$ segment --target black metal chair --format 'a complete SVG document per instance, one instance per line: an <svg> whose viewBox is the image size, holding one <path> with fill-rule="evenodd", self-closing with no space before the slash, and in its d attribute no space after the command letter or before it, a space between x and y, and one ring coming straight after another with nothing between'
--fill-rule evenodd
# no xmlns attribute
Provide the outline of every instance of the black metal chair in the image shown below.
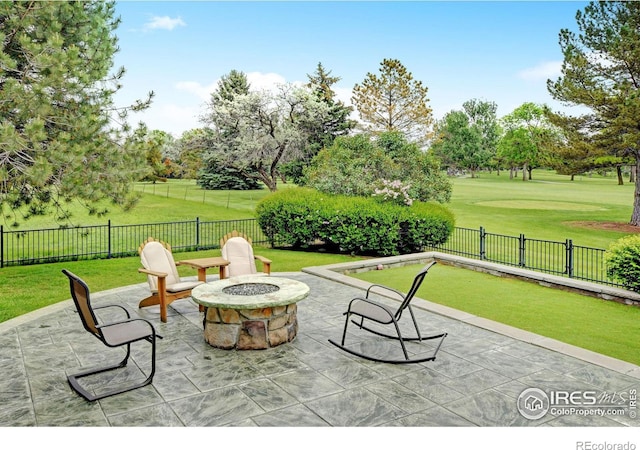
<svg viewBox="0 0 640 450"><path fill-rule="evenodd" d="M131 319L128 311L120 305L108 305L94 308L91 304L89 288L85 282L77 276L65 269L61 271L69 278L71 294L85 330L109 347L117 347L126 345L126 355L121 362L105 367L91 369L83 372L68 376L69 383L74 390L88 401L93 401L130 391L147 385L152 382L155 372L156 338L162 339L157 335L152 324L145 319ZM114 389L98 394L91 393L79 383L79 379L89 376L125 367L130 356L130 350L131 344L140 340L145 340L151 343L151 369L147 378L139 383ZM124 311L126 319L114 322L100 324L93 310L118 307Z"/></svg>
<svg viewBox="0 0 640 450"><path fill-rule="evenodd" d="M437 354L447 333L442 333L426 336L421 335L415 316L410 304L423 281L428 271L437 262L433 261L424 267L416 276L409 291L406 295L394 289L381 285L374 284L367 289L365 298L355 298L350 301L348 309L344 314L346 318L341 343L328 339L332 344L349 353L373 361L395 364L418 363L435 360ZM345 341L348 327L350 322L367 331L379 336L399 341L405 359L388 359L369 355L345 346ZM433 351L426 356L421 356L414 358L410 358L404 341L418 341L440 339ZM395 311L386 305L368 298L375 288L380 288L398 295L402 301ZM405 310L408 310L415 328L416 336L408 337L403 337L400 328L399 322ZM365 325L365 319L383 325L393 325L396 334L389 334L376 330ZM358 316L359 320L353 320L351 316Z"/></svg>

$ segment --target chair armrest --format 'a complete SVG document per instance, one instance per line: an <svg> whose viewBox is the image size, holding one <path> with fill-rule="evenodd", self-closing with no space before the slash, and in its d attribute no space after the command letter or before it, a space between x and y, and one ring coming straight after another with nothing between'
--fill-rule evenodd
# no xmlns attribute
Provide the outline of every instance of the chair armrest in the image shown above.
<svg viewBox="0 0 640 450"><path fill-rule="evenodd" d="M265 264L270 264L272 261L269 259L259 255L254 255L254 259L256 259L260 261Z"/></svg>
<svg viewBox="0 0 640 450"><path fill-rule="evenodd" d="M395 289L382 285L377 284L373 284L367 289L366 294L366 298L368 298L370 293L371 292L373 288L381 288L394 293L398 295L404 300L405 298L405 294Z"/></svg>
<svg viewBox="0 0 640 450"><path fill-rule="evenodd" d="M254 259L259 261L262 262L263 266L263 272L268 275L270 275L271 271L270 265L272 261L271 260L260 255L254 255Z"/></svg>
<svg viewBox="0 0 640 450"><path fill-rule="evenodd" d="M120 305L106 305L102 306L99 306L91 308L95 310L110 308L111 307L119 308L122 309L125 313L128 319L130 318L130 315L127 309L124 307Z"/></svg>
<svg viewBox="0 0 640 450"><path fill-rule="evenodd" d="M143 273L161 278L165 278L169 275L167 273L161 272L152 271L145 268L140 268L137 270L141 273Z"/></svg>

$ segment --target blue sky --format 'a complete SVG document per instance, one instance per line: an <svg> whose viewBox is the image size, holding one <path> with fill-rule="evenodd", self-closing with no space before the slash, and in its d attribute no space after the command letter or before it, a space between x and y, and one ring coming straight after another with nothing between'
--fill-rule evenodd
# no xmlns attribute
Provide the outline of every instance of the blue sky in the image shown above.
<svg viewBox="0 0 640 450"><path fill-rule="evenodd" d="M115 101L121 106L143 96L152 89L157 95L151 109L132 118L146 122L150 128L172 132L177 138L185 130L202 126L198 119L210 94L221 77L233 69L243 71L254 88L268 88L278 83L305 82L319 62L342 80L334 86L340 98L348 103L354 84L363 82L368 72L377 73L384 58L399 59L408 70L429 89L429 103L436 119L461 106L464 101L474 98L496 102L501 117L526 101L545 103L556 109L564 108L547 94L546 79L559 77L562 55L557 41L561 28L576 30L575 14L588 3L575 1L467 1L313 2L126 1L118 1L116 11L123 21L117 31L120 49L114 61L116 67L124 66L127 72Z"/></svg>

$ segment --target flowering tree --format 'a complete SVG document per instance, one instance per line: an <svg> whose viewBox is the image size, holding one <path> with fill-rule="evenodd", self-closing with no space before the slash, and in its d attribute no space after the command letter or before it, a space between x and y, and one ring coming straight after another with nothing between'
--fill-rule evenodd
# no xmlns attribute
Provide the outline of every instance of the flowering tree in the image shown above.
<svg viewBox="0 0 640 450"><path fill-rule="evenodd" d="M375 189L373 195L381 198L386 201L390 201L397 204L411 206L413 200L409 194L410 184L405 184L398 180L390 181L382 178L381 183L381 187Z"/></svg>
<svg viewBox="0 0 640 450"><path fill-rule="evenodd" d="M212 129L212 150L224 166L235 170L247 178L254 178L260 180L272 191L277 190L277 181L281 174L279 169L282 164L300 158L307 147L309 124L325 121L330 108L309 90L288 85L283 85L276 94L267 91L238 94L229 99L221 98L209 105L208 113L201 120Z"/></svg>
<svg viewBox="0 0 640 450"><path fill-rule="evenodd" d="M451 194L451 183L440 169L439 162L428 153L421 151L415 143L408 143L401 132L386 132L374 137L364 134L346 137L338 137L330 148L322 149L314 159L311 166L305 172L307 185L325 193L355 196L371 196L375 194L384 199L394 199L404 205L409 200L448 202Z"/></svg>

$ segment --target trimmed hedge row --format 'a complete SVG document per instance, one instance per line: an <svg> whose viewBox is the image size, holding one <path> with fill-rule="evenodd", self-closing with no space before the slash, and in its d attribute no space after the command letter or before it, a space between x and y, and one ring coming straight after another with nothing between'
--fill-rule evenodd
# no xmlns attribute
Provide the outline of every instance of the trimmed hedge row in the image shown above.
<svg viewBox="0 0 640 450"><path fill-rule="evenodd" d="M447 240L454 228L454 217L448 209L438 204L416 202L410 207L377 200L373 198L328 195L309 188L289 188L270 195L259 202L256 209L258 223L272 245L285 245L297 248L306 248L319 243L329 248L349 253L385 256L419 252L426 246L442 244Z"/></svg>

